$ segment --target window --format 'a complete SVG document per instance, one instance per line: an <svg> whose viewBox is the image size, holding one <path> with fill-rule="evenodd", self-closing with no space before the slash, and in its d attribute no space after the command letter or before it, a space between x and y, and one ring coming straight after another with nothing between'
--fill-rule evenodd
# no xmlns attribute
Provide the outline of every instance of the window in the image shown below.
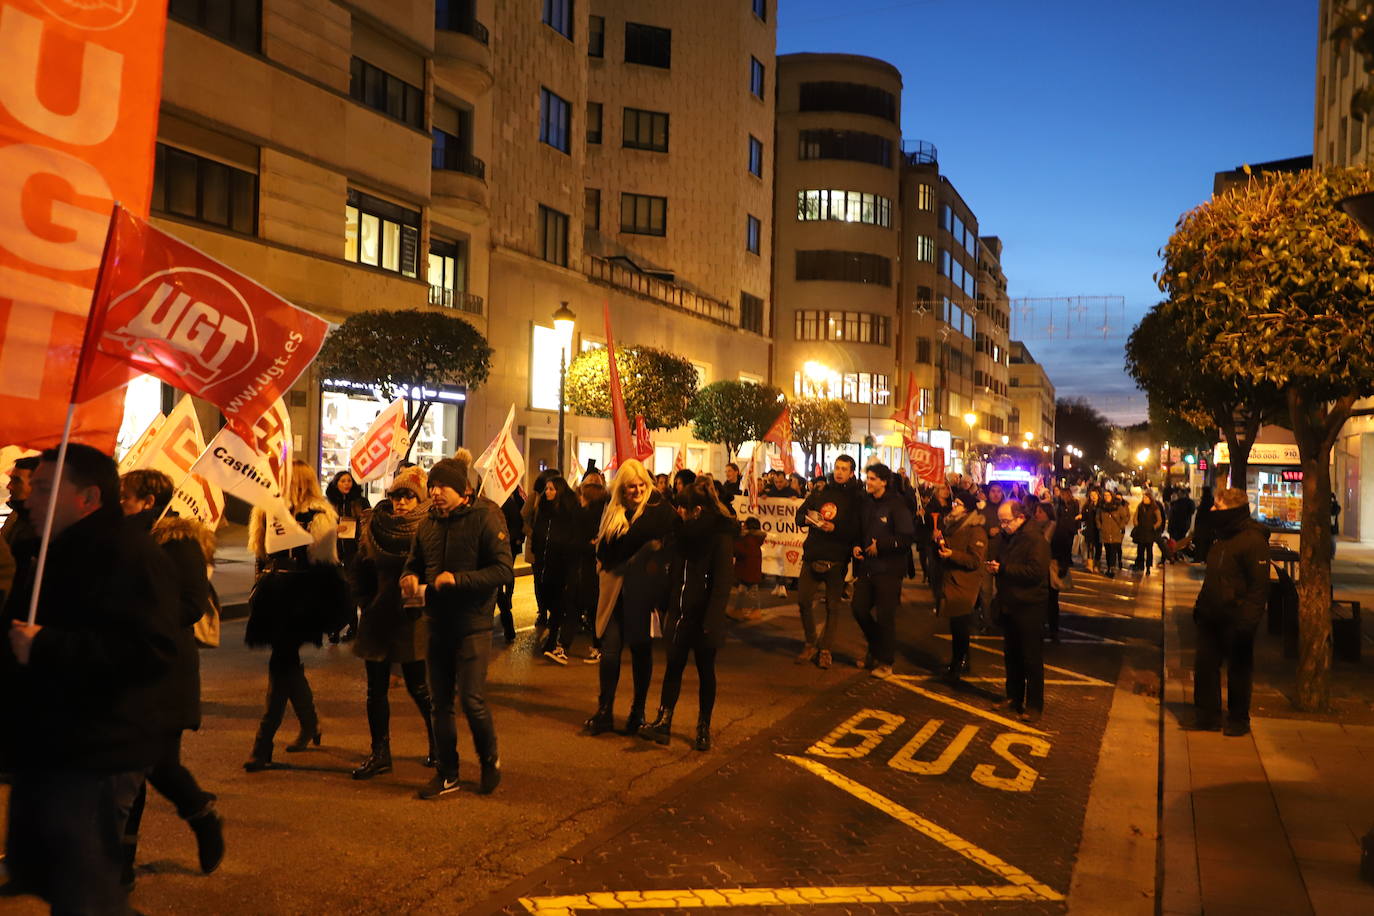
<svg viewBox="0 0 1374 916"><path fill-rule="evenodd" d="M539 256L546 261L566 267L568 263L568 219L567 215L544 206L540 205L538 209L539 223Z"/></svg>
<svg viewBox="0 0 1374 916"><path fill-rule="evenodd" d="M750 92L755 96L761 99L764 97L765 87L765 69L763 63L756 58L751 56L750 77Z"/></svg>
<svg viewBox="0 0 1374 916"><path fill-rule="evenodd" d="M761 20L766 21L766 0L751 0L753 12L755 16Z"/></svg>
<svg viewBox="0 0 1374 916"><path fill-rule="evenodd" d="M796 254L795 279L799 281L810 280L824 280L844 282L869 283L891 286L891 260L883 256L862 252L831 250L798 250Z"/></svg>
<svg viewBox="0 0 1374 916"><path fill-rule="evenodd" d="M626 193L621 194L621 231L627 233L661 236L666 235L666 198L654 196Z"/></svg>
<svg viewBox="0 0 1374 916"><path fill-rule="evenodd" d="M763 333L764 300L745 292L740 293L740 327L745 330L761 334Z"/></svg>
<svg viewBox="0 0 1374 916"><path fill-rule="evenodd" d="M258 53L260 45L261 0L171 0L168 7L168 17L195 27L224 42L251 53Z"/></svg>
<svg viewBox="0 0 1374 916"><path fill-rule="evenodd" d="M571 39L573 35L573 8L574 0L544 0L543 7L543 23L547 25L565 37Z"/></svg>
<svg viewBox="0 0 1374 916"><path fill-rule="evenodd" d="M746 230L746 250L753 254L760 254L761 242L761 221L756 217L752 215L747 215Z"/></svg>
<svg viewBox="0 0 1374 916"><path fill-rule="evenodd" d="M417 277L420 213L351 189L346 200L345 260L355 262L412 277Z"/></svg>
<svg viewBox="0 0 1374 916"><path fill-rule="evenodd" d="M569 153L570 115L570 106L566 100L545 88L540 89L540 141L565 153Z"/></svg>
<svg viewBox="0 0 1374 916"><path fill-rule="evenodd" d="M601 193L599 189L587 188L584 192L584 228L594 230L600 230L600 219Z"/></svg>
<svg viewBox="0 0 1374 916"><path fill-rule="evenodd" d="M467 245L466 241L452 242L431 238L428 260L428 281L430 288L429 304L450 308L457 307L465 311L470 311L473 298L457 295L465 290L467 269Z"/></svg>
<svg viewBox="0 0 1374 916"><path fill-rule="evenodd" d="M623 146L627 148L667 152L669 143L669 114L626 107L624 111L623 134Z"/></svg>
<svg viewBox="0 0 1374 916"><path fill-rule="evenodd" d="M604 58L605 38L605 17L598 15L590 15L588 26L588 56L594 58Z"/></svg>
<svg viewBox="0 0 1374 916"><path fill-rule="evenodd" d="M667 69L671 66L671 30L637 23L626 23L625 36L625 62Z"/></svg>
<svg viewBox="0 0 1374 916"><path fill-rule="evenodd" d="M586 143L601 145L603 128L602 109L602 103L588 101L587 106L587 126Z"/></svg>
<svg viewBox="0 0 1374 916"><path fill-rule="evenodd" d="M433 137L432 168L440 170L457 171L485 179L485 162L471 155L459 137L436 128L431 131Z"/></svg>
<svg viewBox="0 0 1374 916"><path fill-rule="evenodd" d="M891 224L891 200L883 196L864 192L836 190L799 190L797 194L797 219L801 221L829 220L862 223L888 228Z"/></svg>
<svg viewBox="0 0 1374 916"><path fill-rule="evenodd" d="M794 338L800 341L842 341L886 345L890 343L891 318L887 316L857 312L815 310L799 310L794 315Z"/></svg>
<svg viewBox="0 0 1374 916"><path fill-rule="evenodd" d="M896 123L896 100L892 93L870 85L847 82L807 82L800 86L800 111L837 111L872 115Z"/></svg>
<svg viewBox="0 0 1374 916"><path fill-rule="evenodd" d="M350 96L364 105L418 129L424 129L424 94L420 89L388 73L357 57L352 57L351 65Z"/></svg>
<svg viewBox="0 0 1374 916"><path fill-rule="evenodd" d="M923 364L932 364L932 359L931 339L927 338L917 338L916 343L916 362Z"/></svg>
<svg viewBox="0 0 1374 916"><path fill-rule="evenodd" d="M841 398L851 403L885 405L890 404L891 389L888 375L862 372L844 374L841 378Z"/></svg>
<svg viewBox="0 0 1374 916"><path fill-rule="evenodd" d="M949 278L954 285L967 295L971 297L976 297L976 281L974 273L966 269L963 264L946 249L940 249L939 273Z"/></svg>
<svg viewBox="0 0 1374 916"><path fill-rule="evenodd" d="M932 186L921 182L917 187L917 205L919 210L934 212L934 194Z"/></svg>
<svg viewBox="0 0 1374 916"><path fill-rule="evenodd" d="M750 174L758 177L762 177L763 171L763 154L764 150L762 141L752 136L749 137L748 158L748 167Z"/></svg>
<svg viewBox="0 0 1374 916"><path fill-rule="evenodd" d="M916 256L918 260L927 262L934 263L935 259L935 241L932 237L921 235L916 236Z"/></svg>
<svg viewBox="0 0 1374 916"><path fill-rule="evenodd" d="M865 162L886 167L892 166L892 140L865 132L816 129L800 131L799 158L803 160L832 159Z"/></svg>
<svg viewBox="0 0 1374 916"><path fill-rule="evenodd" d="M954 302L946 298L943 303L944 308L942 318L956 331L971 339L976 339L976 323L974 317Z"/></svg>
<svg viewBox="0 0 1374 916"><path fill-rule="evenodd" d="M218 226L249 235L256 233L258 197L258 177L255 173L236 168L158 143L156 147L154 183L151 206L152 210Z"/></svg>

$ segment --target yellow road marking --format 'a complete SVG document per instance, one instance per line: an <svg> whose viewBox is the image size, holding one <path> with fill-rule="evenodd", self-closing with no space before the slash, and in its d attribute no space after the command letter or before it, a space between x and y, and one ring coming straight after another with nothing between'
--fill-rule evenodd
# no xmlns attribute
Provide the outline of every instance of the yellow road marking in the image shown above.
<svg viewBox="0 0 1374 916"><path fill-rule="evenodd" d="M1046 671L1052 671L1075 679L1073 683L1084 686L1114 687L1115 685L1106 681L1068 669L1044 663L1043 666ZM969 647L1001 656L1002 650L980 644L979 639L997 639L997 637L979 637L971 639ZM939 638L946 640L952 638L947 634L934 634ZM894 675L890 680L897 680L905 676ZM978 710L979 715L991 716L994 714L985 714ZM978 680L973 678L962 678L969 681ZM1023 727L1022 731L1032 731ZM976 711L973 707L967 707L971 710ZM1047 685L1053 682L1046 680ZM1005 680L999 678L990 680ZM1045 734L1040 731L1036 734Z"/></svg>
<svg viewBox="0 0 1374 916"><path fill-rule="evenodd" d="M571 916L580 910L633 909L682 909L891 903L900 904L985 901L1029 900L1063 900L1062 895L1047 896L1034 885L1001 885L859 886L776 888L730 888L695 890L629 891L521 898L520 902L532 916Z"/></svg>
<svg viewBox="0 0 1374 916"><path fill-rule="evenodd" d="M799 756L777 755L781 758L809 771L858 799L881 811L976 864L1015 886L1029 889L1036 898L1053 901L1064 900L1063 896L995 855L958 836L875 791L845 776L817 761Z"/></svg>
<svg viewBox="0 0 1374 916"><path fill-rule="evenodd" d="M909 675L895 675L888 678L888 682L925 697L997 723L1011 729L1025 733L1048 737L1049 733L1037 729L1013 719L1005 717L991 711L982 709L945 695L916 686Z"/></svg>

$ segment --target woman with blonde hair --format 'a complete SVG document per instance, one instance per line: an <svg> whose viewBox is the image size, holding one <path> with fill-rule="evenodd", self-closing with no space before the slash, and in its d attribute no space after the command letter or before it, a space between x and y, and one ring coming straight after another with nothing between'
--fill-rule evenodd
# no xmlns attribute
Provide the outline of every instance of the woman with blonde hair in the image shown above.
<svg viewBox="0 0 1374 916"><path fill-rule="evenodd" d="M596 735L614 729L613 706L620 675L622 649L628 645L632 659L633 698L625 732L634 736L645 722L644 711L652 674L651 615L662 609L667 587L667 571L663 540L673 532L680 519L665 496L654 489L654 479L640 462L631 458L620 465L611 484L609 499L602 514L596 541L596 556L600 569L600 589L594 633L600 641L600 691L597 712L584 723L589 734Z"/></svg>
<svg viewBox="0 0 1374 916"><path fill-rule="evenodd" d="M249 525L249 546L256 558L259 577L251 596L244 641L251 647L270 646L267 705L245 769L253 773L271 766L274 738L290 702L300 723L299 736L286 749L291 752L303 751L311 744L320 745L322 734L311 691L300 657L300 647L306 643L322 645L325 634L338 630L355 611L339 566L336 549L338 516L323 495L314 469L301 460L293 460L284 502L296 521L312 537L311 544L268 553L267 546L268 515L258 506L253 509Z"/></svg>

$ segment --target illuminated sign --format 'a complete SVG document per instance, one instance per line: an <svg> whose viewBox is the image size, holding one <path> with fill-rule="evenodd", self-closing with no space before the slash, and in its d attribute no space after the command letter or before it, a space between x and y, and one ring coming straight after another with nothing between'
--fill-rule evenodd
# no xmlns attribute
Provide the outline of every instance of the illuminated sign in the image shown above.
<svg viewBox="0 0 1374 916"><path fill-rule="evenodd" d="M1301 470L1283 470L1281 473L1281 479L1286 482L1302 482L1305 473Z"/></svg>

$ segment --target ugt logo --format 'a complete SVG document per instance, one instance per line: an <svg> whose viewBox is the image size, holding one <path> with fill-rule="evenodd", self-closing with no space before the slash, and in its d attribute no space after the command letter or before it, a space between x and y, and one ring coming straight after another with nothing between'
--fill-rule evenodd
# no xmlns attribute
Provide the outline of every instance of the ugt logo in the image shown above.
<svg viewBox="0 0 1374 916"><path fill-rule="evenodd" d="M252 314L240 292L220 276L195 268L174 268L153 274L111 304L105 339L123 344L130 352L134 362L161 365L196 383L202 390L240 374L256 362L258 341Z"/></svg>

